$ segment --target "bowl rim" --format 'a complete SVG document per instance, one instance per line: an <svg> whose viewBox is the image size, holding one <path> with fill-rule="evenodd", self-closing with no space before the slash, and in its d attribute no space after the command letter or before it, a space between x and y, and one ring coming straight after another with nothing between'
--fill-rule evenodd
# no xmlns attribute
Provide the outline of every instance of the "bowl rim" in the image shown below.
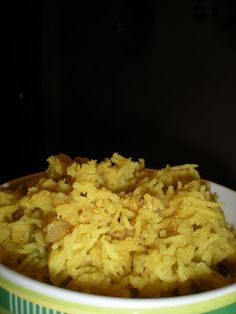
<svg viewBox="0 0 236 314"><path fill-rule="evenodd" d="M54 299L59 299L84 305L93 304L97 306L104 307L133 308L138 306L139 308L168 307L180 306L196 303L207 301L236 292L236 282L225 287L190 295L161 298L132 298L116 297L97 295L74 291L51 285L47 283L40 282L34 279L25 276L13 270L2 264L0 264L0 278L2 277L6 280L12 282L16 285L37 293L41 295L45 295Z"/></svg>

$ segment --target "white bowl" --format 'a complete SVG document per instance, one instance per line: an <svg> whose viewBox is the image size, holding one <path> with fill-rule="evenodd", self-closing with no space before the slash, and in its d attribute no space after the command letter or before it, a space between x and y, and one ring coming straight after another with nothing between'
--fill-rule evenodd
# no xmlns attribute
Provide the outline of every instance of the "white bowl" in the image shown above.
<svg viewBox="0 0 236 314"><path fill-rule="evenodd" d="M226 287L193 295L164 298L142 299L134 299L118 298L93 295L71 291L56 287L33 280L15 272L0 264L0 314L10 313L17 314L60 314L65 313L76 314L85 313L90 314L95 313L132 314L190 314L236 314L236 284L232 284ZM217 192L220 197L220 201L225 203L223 208L227 221L236 226L236 192L220 185L215 183L211 183L211 188L213 192Z"/></svg>

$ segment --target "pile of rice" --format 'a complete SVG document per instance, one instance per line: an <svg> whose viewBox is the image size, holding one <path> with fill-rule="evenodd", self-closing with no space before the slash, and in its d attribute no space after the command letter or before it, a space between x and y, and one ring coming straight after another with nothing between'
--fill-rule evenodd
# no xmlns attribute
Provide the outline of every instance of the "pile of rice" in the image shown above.
<svg viewBox="0 0 236 314"><path fill-rule="evenodd" d="M112 157L99 163L94 160L72 160L64 154L48 157L49 167L34 186L13 191L0 191L0 261L9 267L27 276L58 286L82 292L123 297L158 297L183 295L221 287L236 281L235 271L236 249L236 234L232 227L226 222L216 195L212 194L207 183L201 180L196 165L188 164L156 170L145 169L144 160L134 161L115 153Z"/></svg>

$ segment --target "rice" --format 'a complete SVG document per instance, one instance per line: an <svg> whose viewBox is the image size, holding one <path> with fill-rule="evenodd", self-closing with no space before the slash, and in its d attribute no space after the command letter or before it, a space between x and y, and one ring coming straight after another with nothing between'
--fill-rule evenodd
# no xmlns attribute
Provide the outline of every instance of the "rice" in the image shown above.
<svg viewBox="0 0 236 314"><path fill-rule="evenodd" d="M99 163L95 160L79 159L72 161L70 157L62 154L48 157L48 168L39 180L32 186L12 191L0 191L0 262L25 275L50 284L82 292L119 297L161 297L190 294L224 286L236 281L235 269L236 253L236 235L234 230L225 220L217 195L211 193L209 184L201 179L196 164L187 164L155 170L146 169L143 158L136 161L114 153L112 157Z"/></svg>

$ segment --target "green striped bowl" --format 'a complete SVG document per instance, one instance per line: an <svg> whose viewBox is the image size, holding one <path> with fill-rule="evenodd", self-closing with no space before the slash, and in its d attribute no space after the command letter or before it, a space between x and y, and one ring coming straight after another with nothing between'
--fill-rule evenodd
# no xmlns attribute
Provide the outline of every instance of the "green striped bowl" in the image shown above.
<svg viewBox="0 0 236 314"><path fill-rule="evenodd" d="M236 314L236 283L227 287L193 295L187 296L153 299L131 299L107 297L91 295L67 290L39 282L21 275L0 264L0 314L77 314L87 313L88 314L96 313L131 314L220 314ZM212 182L212 190L219 194L221 201L225 203L224 211L227 220L236 226L236 192Z"/></svg>

